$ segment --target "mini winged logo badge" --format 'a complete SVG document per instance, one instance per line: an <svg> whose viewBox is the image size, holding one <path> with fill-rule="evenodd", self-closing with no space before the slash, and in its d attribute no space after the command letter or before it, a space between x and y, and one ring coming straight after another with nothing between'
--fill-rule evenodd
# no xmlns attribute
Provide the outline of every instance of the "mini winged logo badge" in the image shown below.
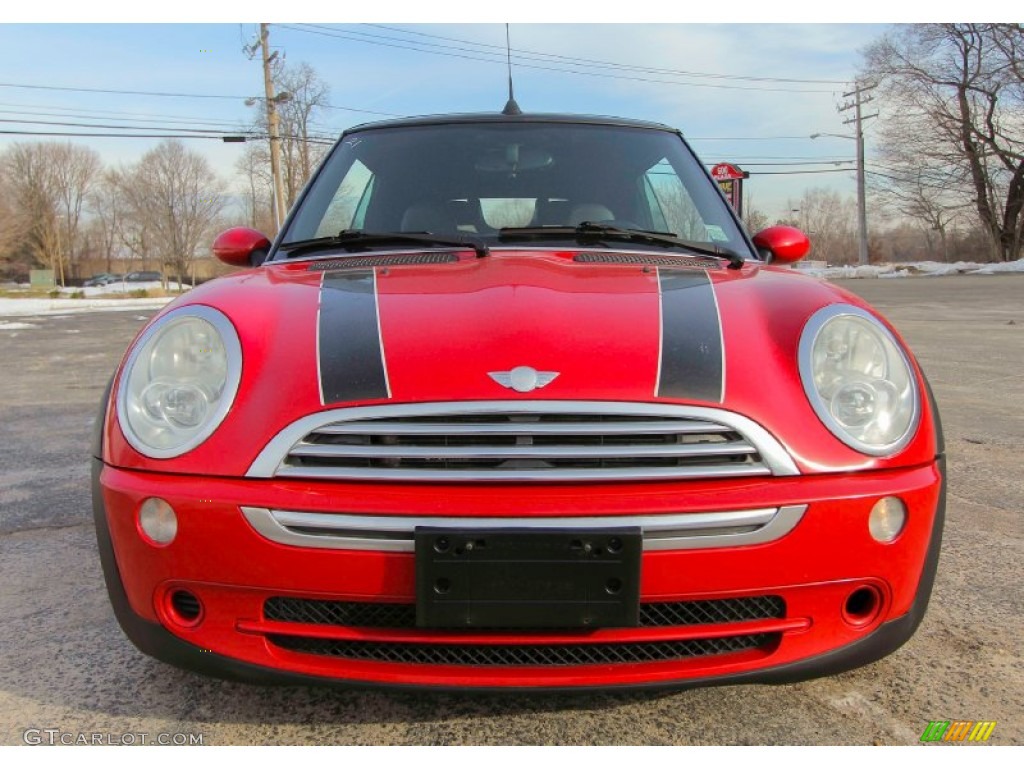
<svg viewBox="0 0 1024 768"><path fill-rule="evenodd" d="M500 385L522 393L526 393L545 386L559 376L559 372L542 372L528 366L519 366L509 371L488 372L489 376Z"/></svg>

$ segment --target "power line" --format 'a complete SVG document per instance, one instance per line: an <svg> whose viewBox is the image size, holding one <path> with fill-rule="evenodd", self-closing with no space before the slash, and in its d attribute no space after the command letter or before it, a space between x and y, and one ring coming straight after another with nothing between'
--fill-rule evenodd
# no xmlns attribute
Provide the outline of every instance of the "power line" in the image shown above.
<svg viewBox="0 0 1024 768"><path fill-rule="evenodd" d="M743 156L725 152L729 157L731 161L741 162L771 160L788 160L815 161L823 163L844 162L854 162L853 159L846 157L838 157L795 155L778 156L772 155L751 155Z"/></svg>
<svg viewBox="0 0 1024 768"><path fill-rule="evenodd" d="M235 101L244 100L251 97L246 96L215 94L203 94L112 89L57 86L30 84L0 83L0 87L39 90L44 90L68 92L101 93L123 95L138 95L158 97L217 99ZM326 109L330 109L395 117L403 117L401 114L336 105L320 105Z"/></svg>
<svg viewBox="0 0 1024 768"><path fill-rule="evenodd" d="M83 112L81 108L47 104L30 104L6 102L0 102L0 107L22 107L33 110L32 115L47 115L51 112L67 113L68 117L86 119L104 119L108 116L114 116L123 121L146 122L156 119L189 124L220 126L233 130L244 130L238 126L243 120L232 122L174 114L144 112L146 113L90 108ZM688 141L763 141L786 140L809 140L809 135L798 136L740 136L686 137ZM310 124L326 137L336 136L342 132L342 128L335 128L313 120ZM810 156L767 156L757 155L747 157L759 159L815 159ZM26 110L12 110L0 109L0 113L21 114ZM737 161L744 159L744 156L732 156ZM53 116L66 116L61 113Z"/></svg>
<svg viewBox="0 0 1024 768"><path fill-rule="evenodd" d="M743 161L742 166L747 167L776 166L784 166L788 167L795 166L818 165L828 165L851 164L855 162L854 160L841 160L837 161L805 161L783 162L756 162Z"/></svg>
<svg viewBox="0 0 1024 768"><path fill-rule="evenodd" d="M224 136L219 135L173 134L137 134L115 133L92 133L16 130L0 129L0 134L7 135L74 137L117 138L171 138L194 139L210 139L222 141Z"/></svg>
<svg viewBox="0 0 1024 768"><path fill-rule="evenodd" d="M267 136L248 128L235 128L223 129L215 127L197 128L164 128L160 126L128 126L112 124L104 124L24 119L12 119L0 118L0 123L7 123L92 128L114 130L146 130L175 131L202 134L225 133L244 136L248 138L258 138ZM333 144L335 140L325 137L316 135L304 137L293 134L285 134L281 138L293 140Z"/></svg>
<svg viewBox="0 0 1024 768"><path fill-rule="evenodd" d="M227 124L221 121L174 115L147 113L147 114L89 108L83 112L81 108L50 105L27 104L0 102L0 107L18 107L22 109L0 109L0 113L15 114L25 114L92 119L108 119L112 117L128 121L142 121L147 122L157 119L172 122L208 124Z"/></svg>
<svg viewBox="0 0 1024 768"><path fill-rule="evenodd" d="M333 38L454 58L505 65L505 58L488 57L487 52L477 51L466 53L451 52L447 50L433 50L421 46L428 45L440 47L433 44L423 44L412 41L384 42L380 40L366 39L366 33L348 32L336 30L328 31L285 24L275 24L281 28ZM808 93L833 93L833 90L780 88L685 82L588 71L581 69L527 63L521 60L516 63L518 67L593 77L678 86L736 90ZM448 46L451 50L465 50L455 48Z"/></svg>
<svg viewBox="0 0 1024 768"><path fill-rule="evenodd" d="M840 168L832 169L808 170L786 171L759 171L752 174L757 176L768 175L789 175L808 174L831 173L850 173L855 169L849 168L844 169Z"/></svg>
<svg viewBox="0 0 1024 768"><path fill-rule="evenodd" d="M109 89L54 86L26 84L0 83L0 87L41 90L80 92L115 94L136 95L163 97L204 98L215 99L238 99L243 97L212 94L198 94L144 91Z"/></svg>
<svg viewBox="0 0 1024 768"><path fill-rule="evenodd" d="M60 121L0 118L0 123L10 123L72 127L79 127L118 130L172 130L187 133L196 133L207 134L219 132L222 130L216 127L198 128L190 128L178 127L165 129L159 126L128 126L109 124L101 124ZM235 133L244 134L250 133L244 129L236 129Z"/></svg>
<svg viewBox="0 0 1024 768"><path fill-rule="evenodd" d="M74 108L62 108L34 105L21 105L0 103L0 107L9 106L22 106L28 109L0 109L0 114L17 115L26 115L30 117L51 117L71 119L105 120L116 119L120 121L149 123L155 121L188 125L196 125L226 127L236 131L245 121L239 120L234 122L156 114L143 115L113 111L99 110L90 110L83 112Z"/></svg>
<svg viewBox="0 0 1024 768"><path fill-rule="evenodd" d="M720 136L706 137L693 137L683 134L687 141L756 141L783 140L809 140L809 135L791 136L780 136L758 137L747 136L739 137L724 137Z"/></svg>
<svg viewBox="0 0 1024 768"><path fill-rule="evenodd" d="M224 141L226 137L240 136L244 141L268 140L267 134L254 134L232 133L227 131L214 134L204 133L199 134L193 133L95 133L0 129L0 134L7 135L68 137L101 138L152 138L209 139ZM335 141L310 137L305 139L297 136L288 136L283 138L315 144L333 145Z"/></svg>
<svg viewBox="0 0 1024 768"><path fill-rule="evenodd" d="M841 81L817 79L782 78L723 74L650 67L603 60L574 57L526 49L511 49L511 53L516 56L529 54L534 56L593 66L651 73L747 81L819 84L846 85L849 81ZM504 46L432 34L385 25L370 23L362 25L406 34L493 49L506 53ZM333 27L315 24L305 24L308 26L343 31Z"/></svg>
<svg viewBox="0 0 1024 768"><path fill-rule="evenodd" d="M187 125L201 125L210 130L223 130L235 132L249 132L252 125L240 120L234 122L155 114L140 117L138 113L129 113L105 110L90 110L84 113L73 108L10 104L0 103L0 107L5 106L23 106L31 108L32 112L23 109L19 110L0 109L0 114L25 115L32 117L59 117L71 119L104 120L109 119L113 116L120 121L151 123L155 120L171 123L181 123ZM315 121L310 121L309 126L315 130L319 138L334 139L342 130L329 128ZM138 126L138 129L143 130L151 126ZM12 122L30 122L18 119ZM64 109L63 113L56 112L57 109ZM162 125L154 129L163 129Z"/></svg>
<svg viewBox="0 0 1024 768"><path fill-rule="evenodd" d="M912 184L921 188L935 190L945 192L956 192L956 189L950 186L955 180L947 180L943 182L910 178L903 176L893 175L871 170L865 170L868 175L884 178L902 184Z"/></svg>

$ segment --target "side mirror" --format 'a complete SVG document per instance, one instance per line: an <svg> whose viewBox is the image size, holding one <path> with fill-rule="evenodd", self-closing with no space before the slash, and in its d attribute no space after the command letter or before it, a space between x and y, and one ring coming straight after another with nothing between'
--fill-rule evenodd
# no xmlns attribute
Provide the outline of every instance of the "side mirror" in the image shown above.
<svg viewBox="0 0 1024 768"><path fill-rule="evenodd" d="M800 230L794 227L786 226L773 226L765 229L755 235L752 240L757 247L770 256L768 262L793 263L803 258L809 253L811 244L807 236Z"/></svg>
<svg viewBox="0 0 1024 768"><path fill-rule="evenodd" d="M215 239L212 249L214 255L221 261L231 266L242 267L258 266L267 257L271 244L270 240L263 234L256 230L244 227L236 227L223 232Z"/></svg>

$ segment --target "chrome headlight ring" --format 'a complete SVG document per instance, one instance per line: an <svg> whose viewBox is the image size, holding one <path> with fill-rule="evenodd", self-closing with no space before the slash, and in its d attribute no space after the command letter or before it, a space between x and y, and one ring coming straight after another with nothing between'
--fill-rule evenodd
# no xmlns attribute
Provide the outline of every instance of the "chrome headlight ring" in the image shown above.
<svg viewBox="0 0 1024 768"><path fill-rule="evenodd" d="M122 370L116 401L117 414L123 434L133 448L149 458L166 459L183 455L208 439L222 422L233 404L241 378L242 362L241 344L232 322L220 311L204 305L191 305L170 311L148 328L135 343Z"/></svg>
<svg viewBox="0 0 1024 768"><path fill-rule="evenodd" d="M805 325L800 340L798 355L799 370L805 393L820 420L838 439L858 452L875 456L890 456L900 451L910 442L920 422L920 394L913 367L906 352L890 331L869 312L853 305L835 304L823 308L814 313Z"/></svg>

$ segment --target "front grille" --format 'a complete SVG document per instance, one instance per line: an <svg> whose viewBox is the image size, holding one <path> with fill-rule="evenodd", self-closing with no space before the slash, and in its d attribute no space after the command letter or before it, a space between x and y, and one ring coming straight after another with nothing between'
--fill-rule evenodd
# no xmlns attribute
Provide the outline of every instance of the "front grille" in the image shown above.
<svg viewBox="0 0 1024 768"><path fill-rule="evenodd" d="M578 263L595 263L634 264L667 267L684 267L704 269L718 269L722 268L722 262L712 259L672 256L664 255L609 252L611 253L579 253L574 256L574 261Z"/></svg>
<svg viewBox="0 0 1024 768"><path fill-rule="evenodd" d="M265 450L253 467L256 476L427 481L552 481L668 479L795 474L791 461L773 439L750 421L717 410L647 406L618 406L619 413L585 404L551 403L547 409L501 404L481 406L390 406L350 410L342 420L330 421L330 415L287 440L288 429ZM679 411L722 414L722 418L673 415ZM373 416L361 417L358 411L373 411Z"/></svg>
<svg viewBox="0 0 1024 768"><path fill-rule="evenodd" d="M409 604L331 601L299 598L273 597L264 602L264 617L271 621L353 627L412 628L416 627L416 607ZM663 627L706 624L719 624L783 618L785 614L785 602L780 596L765 596L708 600L646 603L640 604L639 627Z"/></svg>
<svg viewBox="0 0 1024 768"><path fill-rule="evenodd" d="M780 633L761 633L720 638L674 641L553 645L440 645L416 643L353 641L274 635L268 635L269 642L281 648L296 652L352 660L434 665L524 667L529 666L577 666L597 664L626 664L681 660L688 658L732 653L765 647L779 639Z"/></svg>

